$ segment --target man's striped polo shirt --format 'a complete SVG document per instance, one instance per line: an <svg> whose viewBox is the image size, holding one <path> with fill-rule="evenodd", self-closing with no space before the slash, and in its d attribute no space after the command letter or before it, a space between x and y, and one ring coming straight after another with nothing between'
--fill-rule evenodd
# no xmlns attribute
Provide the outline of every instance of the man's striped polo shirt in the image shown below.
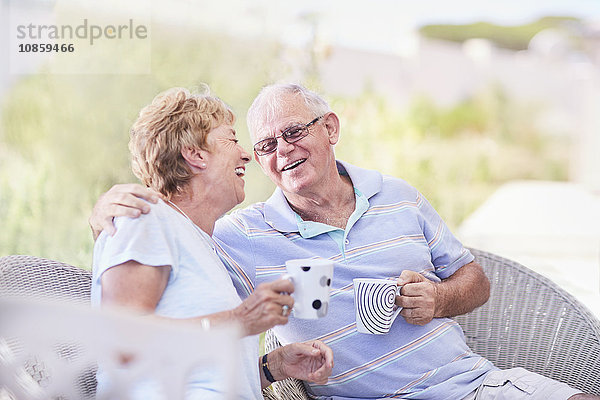
<svg viewBox="0 0 600 400"><path fill-rule="evenodd" d="M237 211L217 221L214 236L219 251L241 296L246 297L256 285L278 279L285 270L285 260L322 257L335 261L334 273L328 315L320 320L302 320L291 317L287 325L273 328L283 344L319 338L333 349L335 366L328 383L323 385L310 385L309 393L323 398L340 399L406 398L411 399L461 399L481 384L486 373L495 368L491 363L470 350L466 344L461 327L450 318L437 318L425 326L408 325L400 316L386 335L359 334L356 330L352 279L357 278L396 278L406 269L415 271L436 282L448 277L464 265L472 261L473 257L452 234L440 217L423 196L405 181L338 161L338 171L350 177L355 188L356 208L344 230L323 224L302 220L289 206L279 187L268 200Z"/></svg>

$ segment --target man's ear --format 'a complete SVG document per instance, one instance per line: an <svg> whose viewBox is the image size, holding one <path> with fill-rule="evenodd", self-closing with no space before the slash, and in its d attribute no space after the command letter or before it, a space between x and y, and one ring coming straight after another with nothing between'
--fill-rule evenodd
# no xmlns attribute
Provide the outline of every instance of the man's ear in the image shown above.
<svg viewBox="0 0 600 400"><path fill-rule="evenodd" d="M335 145L339 139L340 125L339 119L334 112L329 112L324 118L324 125L326 128L328 133L329 141L331 145Z"/></svg>
<svg viewBox="0 0 600 400"><path fill-rule="evenodd" d="M207 151L194 147L186 147L181 150L182 157L183 156L189 166L194 170L199 170L206 169L207 165Z"/></svg>

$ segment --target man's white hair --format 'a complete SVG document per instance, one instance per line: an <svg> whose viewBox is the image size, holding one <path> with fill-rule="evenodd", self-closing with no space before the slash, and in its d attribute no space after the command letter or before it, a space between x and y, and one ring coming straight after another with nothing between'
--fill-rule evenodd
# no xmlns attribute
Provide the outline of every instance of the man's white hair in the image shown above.
<svg viewBox="0 0 600 400"><path fill-rule="evenodd" d="M283 98L289 96L297 96L303 100L308 110L316 117L321 116L331 111L329 104L321 96L314 92L309 90L302 86L297 84L285 83L287 84L273 84L263 87L263 88L253 102L247 113L247 123L250 134L254 141L261 127L268 123L273 121L287 111L285 108L291 105L286 102L282 102Z"/></svg>

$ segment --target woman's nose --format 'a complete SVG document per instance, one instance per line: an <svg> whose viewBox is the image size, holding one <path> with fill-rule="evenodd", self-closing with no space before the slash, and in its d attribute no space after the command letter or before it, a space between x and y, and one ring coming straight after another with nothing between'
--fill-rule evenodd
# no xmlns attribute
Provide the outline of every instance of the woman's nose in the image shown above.
<svg viewBox="0 0 600 400"><path fill-rule="evenodd" d="M241 156L242 160L246 163L248 163L251 161L251 157L249 153L243 148L241 148Z"/></svg>

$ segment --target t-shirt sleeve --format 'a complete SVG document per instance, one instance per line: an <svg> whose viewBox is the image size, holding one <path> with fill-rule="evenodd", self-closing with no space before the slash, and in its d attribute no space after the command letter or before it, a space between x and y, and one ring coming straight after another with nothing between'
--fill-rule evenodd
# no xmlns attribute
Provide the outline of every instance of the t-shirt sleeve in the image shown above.
<svg viewBox="0 0 600 400"><path fill-rule="evenodd" d="M431 255L431 260L435 269L436 275L443 279L447 278L464 265L474 260L473 256L452 233L439 215L427 200L421 194L417 192L417 205L419 212L419 218L423 232L429 247Z"/></svg>
<svg viewBox="0 0 600 400"><path fill-rule="evenodd" d="M162 219L159 211L153 207L150 213L144 214L137 218L121 217L115 218L116 232L113 237L103 232L97 241L94 250L96 272L93 274L100 284L101 275L108 269L131 260L150 266L171 266L171 279L175 278L178 272L177 251L173 234L168 225L166 220Z"/></svg>

